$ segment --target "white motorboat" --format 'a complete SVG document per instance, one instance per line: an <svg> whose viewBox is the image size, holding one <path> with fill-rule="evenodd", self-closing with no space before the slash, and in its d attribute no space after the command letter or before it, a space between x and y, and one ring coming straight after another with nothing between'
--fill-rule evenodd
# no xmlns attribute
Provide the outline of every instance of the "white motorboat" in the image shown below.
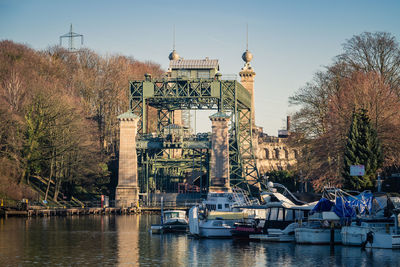
<svg viewBox="0 0 400 267"><path fill-rule="evenodd" d="M186 215L186 211L182 210L166 210L168 211L163 211L162 214L161 224L157 225L152 225L151 228L152 233L169 232L186 232L188 228L188 220Z"/></svg>
<svg viewBox="0 0 400 267"><path fill-rule="evenodd" d="M236 212L228 211L224 212L212 211L205 215L197 212L198 207L193 207L189 213L189 226L191 234L201 237L214 238L228 238L232 236L231 230L234 228L234 224L239 221L243 220L246 216L246 214L242 212ZM196 218L195 216L200 214L200 218Z"/></svg>
<svg viewBox="0 0 400 267"><path fill-rule="evenodd" d="M399 210L395 209L392 216L389 218L382 216L366 216L360 217L358 221L354 222L349 226L343 227L341 231L342 241L343 245L360 246L368 248L400 249L400 245ZM393 205L399 204L400 198L388 198Z"/></svg>
<svg viewBox="0 0 400 267"><path fill-rule="evenodd" d="M325 188L324 191L323 196L313 210L314 214L308 217L308 222L305 227L301 226L295 230L296 243L309 244L335 244L342 243L342 239L341 230L342 226L350 222L356 217L356 215L366 211L370 208L372 197L372 193L366 191L356 196L351 195L337 188Z"/></svg>
<svg viewBox="0 0 400 267"><path fill-rule="evenodd" d="M309 217L309 221L305 226L301 226L295 229L295 237L296 243L303 244L331 244L331 235L334 234L334 238L333 242L336 244L341 244L341 229L337 227L337 223L341 219L333 212L321 212L313 215Z"/></svg>
<svg viewBox="0 0 400 267"><path fill-rule="evenodd" d="M188 219L186 215L186 211L182 210L168 210L164 211L163 196L161 199L161 217L160 215L161 224L153 225L151 225L151 229L150 229L152 233L177 232L186 232L188 228Z"/></svg>
<svg viewBox="0 0 400 267"><path fill-rule="evenodd" d="M245 212L235 212L231 210L238 205L243 204L247 201L245 195L237 192L212 192L208 193L207 200L204 201L202 205L192 207L189 211L189 230L191 234L195 236L213 238L224 237L224 238L232 236L231 230L233 229L235 223L241 221L248 216Z"/></svg>
<svg viewBox="0 0 400 267"><path fill-rule="evenodd" d="M280 184L269 182L268 185L268 191L262 192L261 196L267 204L261 205L235 208L235 210L240 210L246 212L249 216L250 220L236 224L236 228L232 230L233 237L244 239L262 239L266 241L279 241L280 238L284 242L289 242L289 240L294 240L294 229L290 229L295 225L293 223L300 221L304 221L317 202L307 203L298 200L287 188ZM277 192L276 187L283 188L284 190L284 194Z"/></svg>
<svg viewBox="0 0 400 267"><path fill-rule="evenodd" d="M342 228L341 232L342 240L343 245L360 246L371 248L385 248L389 249L394 248L400 248L400 232L396 230L394 226L393 222L361 222L361 224L354 223L350 226L346 226Z"/></svg>

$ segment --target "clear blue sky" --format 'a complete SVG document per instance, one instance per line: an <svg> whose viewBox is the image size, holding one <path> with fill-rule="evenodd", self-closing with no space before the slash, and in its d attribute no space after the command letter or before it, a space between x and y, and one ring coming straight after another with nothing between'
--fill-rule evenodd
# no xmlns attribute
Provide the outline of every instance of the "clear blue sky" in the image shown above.
<svg viewBox="0 0 400 267"><path fill-rule="evenodd" d="M227 1L189 1L115 0L111 1L91 0L82 1L72 0L67 1L45 0L0 0L0 39L7 39L27 44L36 49L44 49L59 42L59 36L68 32L70 23L73 23L74 31L85 35L85 46L104 55L116 53L135 57L140 60L150 60L160 64L166 71L169 62L167 57L172 48L172 28L176 24L176 51L185 58L202 58L207 57L219 59L221 72L225 74L237 74L243 65L241 55L246 47L246 22L249 26L249 49L254 55L252 65L257 75L255 86L256 124L264 127L264 131L271 135L277 135L277 130L285 127L285 117L296 109L288 105L288 97L313 77L313 73L332 62L333 57L341 53L341 44L354 35L367 31L386 31L392 33L400 41L400 1L376 0L333 1L323 0ZM197 129L201 131L210 131L207 114L197 114Z"/></svg>

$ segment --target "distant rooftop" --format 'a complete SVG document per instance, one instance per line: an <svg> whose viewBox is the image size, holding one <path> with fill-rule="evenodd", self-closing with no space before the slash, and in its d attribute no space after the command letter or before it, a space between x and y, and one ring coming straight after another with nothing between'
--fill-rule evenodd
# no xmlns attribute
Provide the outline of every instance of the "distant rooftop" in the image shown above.
<svg viewBox="0 0 400 267"><path fill-rule="evenodd" d="M186 59L170 60L170 69L215 69L219 70L219 66L218 61L217 59L210 59L207 58L203 59Z"/></svg>

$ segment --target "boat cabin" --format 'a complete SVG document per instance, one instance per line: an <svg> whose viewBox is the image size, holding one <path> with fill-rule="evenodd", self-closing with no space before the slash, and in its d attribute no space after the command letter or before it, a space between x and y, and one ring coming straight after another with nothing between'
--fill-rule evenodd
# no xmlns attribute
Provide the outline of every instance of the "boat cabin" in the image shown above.
<svg viewBox="0 0 400 267"><path fill-rule="evenodd" d="M207 199L203 202L206 206L207 210L212 211L229 211L232 209L232 205L235 203L233 193L217 193L212 192L208 193Z"/></svg>
<svg viewBox="0 0 400 267"><path fill-rule="evenodd" d="M306 219L311 209L311 208L307 207L295 206L297 205L291 206L284 206L279 204L277 205L269 205L265 210L265 217L264 230L269 228L278 229L283 229L290 224L297 221Z"/></svg>
<svg viewBox="0 0 400 267"><path fill-rule="evenodd" d="M186 211L182 210L171 210L169 211L164 211L164 220L166 221L171 219L180 218L186 218Z"/></svg>

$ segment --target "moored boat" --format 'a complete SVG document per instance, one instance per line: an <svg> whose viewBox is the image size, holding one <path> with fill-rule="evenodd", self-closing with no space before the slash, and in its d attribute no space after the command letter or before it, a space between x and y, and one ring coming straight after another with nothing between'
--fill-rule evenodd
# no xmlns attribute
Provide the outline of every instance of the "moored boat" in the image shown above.
<svg viewBox="0 0 400 267"><path fill-rule="evenodd" d="M171 232L186 232L188 229L188 220L186 216L186 211L180 210L166 210L168 211L163 211L161 222L161 224L157 225L151 225L151 229L152 233Z"/></svg>
<svg viewBox="0 0 400 267"><path fill-rule="evenodd" d="M388 209L391 210L391 217L386 217L382 214L379 216L361 216L349 226L343 227L341 231L342 241L343 245L360 246L367 248L400 249L400 227L399 229L400 198L394 198L392 197L388 199Z"/></svg>
<svg viewBox="0 0 400 267"><path fill-rule="evenodd" d="M312 211L313 215L309 216L307 224L296 229L295 232L296 243L305 244L337 244L342 243L342 239L341 230L342 226L349 224L357 215L366 212L371 204L372 193L368 192L364 192L356 196L353 196L337 188L325 188L323 196Z"/></svg>
<svg viewBox="0 0 400 267"><path fill-rule="evenodd" d="M245 239L244 238L260 240L269 240L269 237L276 237L279 232L283 240L293 238L289 236L285 239L281 232L290 225L299 221L303 221L307 218L308 214L313 208L317 202L309 203L303 202L295 198L283 185L270 182L268 184L268 191L262 193L262 198L267 202L263 205L244 207L238 207L237 209L247 212L252 219L244 222L237 223L235 229L232 230L233 237ZM284 189L283 194L278 192L275 187L279 187ZM294 231L291 231L290 235L294 235Z"/></svg>
<svg viewBox="0 0 400 267"><path fill-rule="evenodd" d="M198 237L217 238L226 238L232 236L231 230L233 229L235 223L247 218L247 214L241 211L233 212L233 208L239 205L249 204L248 200L242 191L238 190L234 190L233 192L209 192L206 200L200 205L192 207L189 211L189 230L191 234Z"/></svg>
<svg viewBox="0 0 400 267"><path fill-rule="evenodd" d="M186 211L182 210L168 210L164 211L163 206L163 198L161 198L161 214L160 218L161 224L153 225L151 225L151 227L150 231L153 233L176 232L187 232L189 226L188 225L188 219L186 215Z"/></svg>

